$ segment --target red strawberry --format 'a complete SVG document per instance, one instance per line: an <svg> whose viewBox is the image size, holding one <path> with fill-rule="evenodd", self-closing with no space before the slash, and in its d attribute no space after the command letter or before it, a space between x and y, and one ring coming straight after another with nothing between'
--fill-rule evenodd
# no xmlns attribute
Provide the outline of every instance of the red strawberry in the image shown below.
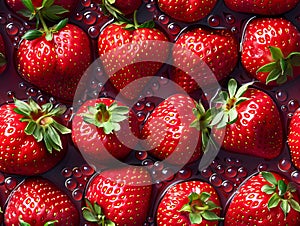
<svg viewBox="0 0 300 226"><path fill-rule="evenodd" d="M35 103L31 98L27 103L17 100L12 104L5 104L0 107L0 171L11 174L27 175L31 175L43 173L51 169L64 157L66 150L66 138L59 135L59 133L66 134L71 132L69 129L59 123L59 117L65 112L66 108L65 106L55 107L49 103L45 104L41 107Z"/></svg>
<svg viewBox="0 0 300 226"><path fill-rule="evenodd" d="M172 76L175 82L179 84L187 92L195 91L200 86L208 86L227 77L232 72L236 65L238 60L238 45L234 36L228 30L209 30L201 28L197 28L186 32L179 37L173 50L174 63L177 67L174 71ZM198 71L194 71L192 75L188 75L189 69L188 67L186 71L181 70L188 66ZM199 70L198 67L203 63L198 61L204 61L208 67L203 66ZM201 58L195 61L197 57ZM195 53L195 56L191 55ZM201 84L198 84L200 80Z"/></svg>
<svg viewBox="0 0 300 226"><path fill-rule="evenodd" d="M157 106L148 118L142 130L143 145L146 150L150 150L149 153L160 160L165 160L170 163L182 165L197 160L202 154L202 150L204 151L208 142L208 130L207 125L210 119L210 112L205 112L204 108L201 104L197 104L188 96L180 94L175 94L166 99Z"/></svg>
<svg viewBox="0 0 300 226"><path fill-rule="evenodd" d="M212 11L215 6L217 2L216 0L192 0L194 1L182 0L173 1L171 0L158 0L158 5L161 10L162 11L171 17L177 20L179 20L185 22L194 22L200 20L204 18Z"/></svg>
<svg viewBox="0 0 300 226"><path fill-rule="evenodd" d="M222 147L228 151L269 159L275 158L281 153L283 146L283 124L277 107L271 97L262 91L254 88L248 88L249 84L246 84L237 89L237 82L232 78L229 82L228 87L229 94L224 91L220 92L218 100L216 100L220 106L214 114L211 125L217 125L214 129L214 135L216 136L217 140L223 142ZM220 130L220 128L225 128L225 130Z"/></svg>
<svg viewBox="0 0 300 226"><path fill-rule="evenodd" d="M83 208L83 215L86 220L90 222L94 222L100 225L112 225L120 226L131 225L142 225L146 220L150 205L152 188L150 175L143 167L127 166L123 168L112 169L102 172L93 178L88 187L85 195L86 201L86 207Z"/></svg>
<svg viewBox="0 0 300 226"><path fill-rule="evenodd" d="M286 19L280 18L258 18L250 21L246 28L242 45L242 54L241 58L243 66L250 75L265 84L272 85L282 84L296 76L300 75L300 33L294 25Z"/></svg>
<svg viewBox="0 0 300 226"><path fill-rule="evenodd" d="M142 2L141 0L95 0L95 2L100 4L100 7L104 8L104 9L115 17L118 18L118 16L124 14L124 15L128 15L131 14L141 6Z"/></svg>
<svg viewBox="0 0 300 226"><path fill-rule="evenodd" d="M22 225L26 226L30 225L32 226L55 225L78 225L79 219L79 213L75 206L66 194L65 194L49 181L41 178L28 178L17 187L12 193L9 199L5 211L4 216L5 226Z"/></svg>
<svg viewBox="0 0 300 226"><path fill-rule="evenodd" d="M220 201L218 195L213 187L209 184L205 182L199 181L187 181L176 184L169 188L164 196L160 202L158 207L156 221L158 226L170 225L175 226L205 225L210 226L214 225L214 226L218 225L218 221L223 219L219 217L220 215Z"/></svg>
<svg viewBox="0 0 300 226"><path fill-rule="evenodd" d="M134 24L126 23L113 23L104 28L98 39L98 44L99 54L104 64L105 69L110 78L110 80L117 90L122 92L125 97L132 99L138 97L143 88L144 83L147 83L146 76L151 76L155 75L165 61L168 55L168 48L161 52L161 48L165 48L167 37L160 31L154 28L154 21L146 22L142 25L138 25L136 19L136 14L134 17ZM140 78L146 78L140 84L128 89L124 88L128 85ZM145 58L152 60L150 61L144 61Z"/></svg>
<svg viewBox="0 0 300 226"><path fill-rule="evenodd" d="M0 74L3 73L6 68L7 60L6 62L5 51L6 53L5 48L4 41L2 36L0 33Z"/></svg>
<svg viewBox="0 0 300 226"><path fill-rule="evenodd" d="M42 90L58 98L69 101L73 99L77 86L84 72L90 64L92 59L91 54L91 46L88 36L83 30L76 26L71 24L66 24L67 20L64 20L49 30L45 25L44 27L44 31L36 30L31 30L24 35L25 40L22 41L17 52L17 61L18 69L22 77Z"/></svg>
<svg viewBox="0 0 300 226"><path fill-rule="evenodd" d="M300 151L299 153L300 148L299 143L300 145L300 108L298 108L293 115L289 125L288 140L287 139L290 152L291 159L294 165L299 169L300 169Z"/></svg>
<svg viewBox="0 0 300 226"><path fill-rule="evenodd" d="M299 197L295 186L280 175L273 172L262 172L253 176L244 183L240 187L230 203L226 212L224 225L226 226L263 225L273 226L282 225L296 226L300 224L300 214Z"/></svg>
<svg viewBox="0 0 300 226"><path fill-rule="evenodd" d="M6 0L7 5L16 13L19 13L25 17L28 17L30 20L37 17L38 12L41 12L47 19L52 20L56 20L60 19L62 15L65 16L67 12L72 12L78 4L79 0L24 0Z"/></svg>
<svg viewBox="0 0 300 226"><path fill-rule="evenodd" d="M94 161L98 161L102 163L108 163L111 156L121 160L128 156L132 148L134 148L136 144L136 139L132 139L127 135L132 132L136 136L138 136L138 129L139 131L136 115L120 102L107 98L92 99L84 103L77 112L73 119L72 137L74 142L81 151L89 158ZM123 142L118 139L123 138ZM126 144L122 143L126 141Z"/></svg>
<svg viewBox="0 0 300 226"><path fill-rule="evenodd" d="M243 13L253 13L263 15L277 15L285 13L294 8L299 2L299 0L289 0L285 1L279 0L263 0L259 1L253 0L224 0L225 3L228 8L235 11Z"/></svg>

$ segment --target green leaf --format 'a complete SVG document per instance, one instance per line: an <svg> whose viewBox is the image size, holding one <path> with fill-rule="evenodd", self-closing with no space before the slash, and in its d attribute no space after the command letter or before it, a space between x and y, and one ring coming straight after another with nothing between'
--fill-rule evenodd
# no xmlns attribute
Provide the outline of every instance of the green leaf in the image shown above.
<svg viewBox="0 0 300 226"><path fill-rule="evenodd" d="M35 8L31 0L22 0L23 5L29 10L32 12L36 11L35 10Z"/></svg>
<svg viewBox="0 0 300 226"><path fill-rule="evenodd" d="M100 206L101 205L99 205L95 202L93 206L93 208L95 212L97 215L101 215L102 214L102 210Z"/></svg>
<svg viewBox="0 0 300 226"><path fill-rule="evenodd" d="M38 141L36 142L40 142L42 141L44 137L43 134L43 130L41 126L37 126L34 131L33 134L34 138Z"/></svg>
<svg viewBox="0 0 300 226"><path fill-rule="evenodd" d="M82 213L85 220L87 220L89 222L93 222L97 223L98 221L98 220L95 215L92 214L89 210L85 209L83 209Z"/></svg>
<svg viewBox="0 0 300 226"><path fill-rule="evenodd" d="M249 98L245 97L239 97L235 103L234 105L237 106L243 102L249 100Z"/></svg>
<svg viewBox="0 0 300 226"><path fill-rule="evenodd" d="M269 209L277 207L281 200L278 194L276 193L274 193L270 198L268 201L268 207Z"/></svg>
<svg viewBox="0 0 300 226"><path fill-rule="evenodd" d="M202 216L198 213L190 213L189 216L190 222L193 224L201 224L202 220Z"/></svg>
<svg viewBox="0 0 300 226"><path fill-rule="evenodd" d="M280 48L272 46L270 46L269 49L271 53L272 58L276 61L278 61L283 58L284 58L283 54Z"/></svg>
<svg viewBox="0 0 300 226"><path fill-rule="evenodd" d="M289 205L290 204L292 208L298 212L300 212L300 205L299 204L296 200L292 199L287 200L289 201Z"/></svg>
<svg viewBox="0 0 300 226"><path fill-rule="evenodd" d="M223 111L219 111L214 117L213 115L213 118L210 124L212 126L219 124L222 120L222 119L224 116L224 112Z"/></svg>
<svg viewBox="0 0 300 226"><path fill-rule="evenodd" d="M278 183L279 196L281 196L281 197L285 194L287 190L287 186L285 182L283 180L279 180Z"/></svg>
<svg viewBox="0 0 300 226"><path fill-rule="evenodd" d="M186 212L191 213L192 211L190 204L186 204L184 205L183 205L181 209L178 211L182 212Z"/></svg>
<svg viewBox="0 0 300 226"><path fill-rule="evenodd" d="M56 144L54 146L54 149L56 149L55 147L59 147L58 150L62 149L62 143L59 135L55 129L50 125L49 127L48 125L48 131L47 129L50 139L51 137L52 143Z"/></svg>
<svg viewBox="0 0 300 226"><path fill-rule="evenodd" d="M201 214L204 219L210 221L217 221L222 220L224 219L220 217L213 212L209 211L205 211Z"/></svg>
<svg viewBox="0 0 300 226"><path fill-rule="evenodd" d="M51 103L45 103L47 104L43 104L42 107L42 111L45 112L50 112L52 110L53 106L53 104Z"/></svg>
<svg viewBox="0 0 300 226"><path fill-rule="evenodd" d="M149 21L147 21L137 27L141 28L154 28L155 26L155 22L151 20Z"/></svg>
<svg viewBox="0 0 300 226"><path fill-rule="evenodd" d="M204 192L203 191L200 195L200 200L203 202L207 202L210 197L211 197L210 193Z"/></svg>
<svg viewBox="0 0 300 226"><path fill-rule="evenodd" d="M16 99L14 99L14 103L17 109L14 109L16 113L20 113L25 116L30 116L31 114L32 109L31 108L26 102Z"/></svg>
<svg viewBox="0 0 300 226"><path fill-rule="evenodd" d="M114 130L114 127L112 123L108 122L104 122L103 125L103 130L105 134L112 134Z"/></svg>
<svg viewBox="0 0 300 226"><path fill-rule="evenodd" d="M54 4L54 0L43 0L42 5L43 8L47 8Z"/></svg>
<svg viewBox="0 0 300 226"><path fill-rule="evenodd" d="M280 206L285 216L286 219L287 214L290 212L291 208L288 202L288 200L284 200L286 199L282 200L282 201Z"/></svg>
<svg viewBox="0 0 300 226"><path fill-rule="evenodd" d="M29 40L33 40L39 38L43 36L44 32L43 32L39 30L30 30L26 32L22 37L24 39Z"/></svg>
<svg viewBox="0 0 300 226"><path fill-rule="evenodd" d="M54 120L53 119L53 123L51 124L59 133L64 134L70 134L72 131L68 128L59 123Z"/></svg>
<svg viewBox="0 0 300 226"><path fill-rule="evenodd" d="M237 89L237 83L235 79L230 79L228 83L229 98L233 98L235 96Z"/></svg>
<svg viewBox="0 0 300 226"><path fill-rule="evenodd" d="M36 122L32 121L30 121L27 125L24 131L27 135L32 135L34 132L37 126Z"/></svg>
<svg viewBox="0 0 300 226"><path fill-rule="evenodd" d="M276 179L273 174L269 172L264 171L262 172L261 173L262 177L268 182L273 185L277 186L278 183Z"/></svg>
<svg viewBox="0 0 300 226"><path fill-rule="evenodd" d="M58 223L58 220L53 220L55 221L50 221L45 223L44 226L55 226L55 223Z"/></svg>
<svg viewBox="0 0 300 226"><path fill-rule="evenodd" d="M115 0L107 0L105 1L112 5L113 4L117 1Z"/></svg>
<svg viewBox="0 0 300 226"><path fill-rule="evenodd" d="M287 191L290 191L292 193L296 192L297 190L296 186L293 182L289 182L287 186Z"/></svg>
<svg viewBox="0 0 300 226"><path fill-rule="evenodd" d="M190 202L194 201L199 199L199 194L195 193L197 192L192 192L188 197Z"/></svg>
<svg viewBox="0 0 300 226"><path fill-rule="evenodd" d="M291 53L288 57L289 60L291 65L294 66L300 66L300 52L295 52Z"/></svg>
<svg viewBox="0 0 300 226"><path fill-rule="evenodd" d="M253 85L253 82L249 82L245 84L244 84L241 86L240 87L237 91L235 97L238 98L239 98L244 95L244 94L248 89L249 86Z"/></svg>
<svg viewBox="0 0 300 226"><path fill-rule="evenodd" d="M27 18L33 19L35 17L35 13L34 15L30 10L26 9L22 9L18 11L17 12L17 13Z"/></svg>
<svg viewBox="0 0 300 226"><path fill-rule="evenodd" d="M279 63L280 61L281 75L283 75L286 70L287 66L287 61L286 63L285 59L280 59Z"/></svg>
<svg viewBox="0 0 300 226"><path fill-rule="evenodd" d="M40 111L42 110L40 106L31 98L29 98L28 101L28 103L31 108L32 112L36 114Z"/></svg>
<svg viewBox="0 0 300 226"><path fill-rule="evenodd" d="M256 72L256 74L260 72L270 72L276 68L277 66L277 62L273 62L269 63L259 68Z"/></svg>
<svg viewBox="0 0 300 226"><path fill-rule="evenodd" d="M270 195L274 193L276 191L276 187L274 185L273 187L269 185L264 185L261 189L261 191L265 193Z"/></svg>
<svg viewBox="0 0 300 226"><path fill-rule="evenodd" d="M281 75L281 70L277 68L273 69L268 75L268 76L266 80L266 84L269 84L270 82L278 80L278 79Z"/></svg>
<svg viewBox="0 0 300 226"><path fill-rule="evenodd" d="M208 205L209 209L208 210L210 211L216 209L221 209L221 207L216 205L213 201L208 200L206 203Z"/></svg>
<svg viewBox="0 0 300 226"><path fill-rule="evenodd" d="M18 216L20 217L18 218L20 226L30 226L30 224L26 222L22 219L22 216Z"/></svg>
<svg viewBox="0 0 300 226"><path fill-rule="evenodd" d="M233 108L228 111L229 119L228 124L232 124L236 122L238 118L238 113L236 109L237 108Z"/></svg>

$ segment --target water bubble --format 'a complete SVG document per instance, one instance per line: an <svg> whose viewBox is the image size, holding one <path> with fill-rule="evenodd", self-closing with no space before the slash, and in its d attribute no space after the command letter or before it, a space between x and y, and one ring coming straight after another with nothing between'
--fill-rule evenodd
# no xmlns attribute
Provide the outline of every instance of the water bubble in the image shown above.
<svg viewBox="0 0 300 226"><path fill-rule="evenodd" d="M61 173L63 177L64 175L65 178L69 177L73 176L71 175L73 174L71 169L69 168L64 168Z"/></svg>
<svg viewBox="0 0 300 226"><path fill-rule="evenodd" d="M261 172L262 171L266 171L268 169L268 165L264 163L260 163L257 168L257 170Z"/></svg>
<svg viewBox="0 0 300 226"><path fill-rule="evenodd" d="M290 170L291 166L292 166L291 162L287 159L283 159L281 160L280 160L278 164L278 168L282 171L286 171Z"/></svg>
<svg viewBox="0 0 300 226"><path fill-rule="evenodd" d="M290 100L288 104L288 107L289 111L293 112L297 110L299 107L299 102L296 100Z"/></svg>
<svg viewBox="0 0 300 226"><path fill-rule="evenodd" d="M227 15L226 15L225 19L228 24L234 24L235 22L235 17L233 15L229 14Z"/></svg>
<svg viewBox="0 0 300 226"><path fill-rule="evenodd" d="M239 177L242 178L247 176L247 169L246 168L242 166L243 167L238 168L238 171L237 172Z"/></svg>
<svg viewBox="0 0 300 226"><path fill-rule="evenodd" d="M145 106L147 111L149 111L150 112L154 110L155 106L155 104L151 102L147 102Z"/></svg>
<svg viewBox="0 0 300 226"><path fill-rule="evenodd" d="M92 25L96 23L97 19L97 18L94 14L90 12L86 12L84 15L83 20L84 23L88 25Z"/></svg>
<svg viewBox="0 0 300 226"><path fill-rule="evenodd" d="M138 112L136 115L138 119L139 122L143 122L146 118L146 115L142 112Z"/></svg>
<svg viewBox="0 0 300 226"><path fill-rule="evenodd" d="M220 24L220 18L219 17L215 15L211 15L208 19L208 24L213 27L219 26Z"/></svg>
<svg viewBox="0 0 300 226"><path fill-rule="evenodd" d="M283 102L287 100L288 96L287 92L283 90L278 90L276 93L276 99L281 102Z"/></svg>
<svg viewBox="0 0 300 226"><path fill-rule="evenodd" d="M170 34L175 35L177 35L181 30L181 28L177 25L175 23L171 23L168 25L168 29L170 33Z"/></svg>
<svg viewBox="0 0 300 226"><path fill-rule="evenodd" d="M206 178L208 178L212 175L212 171L209 169L205 169L201 171L201 175Z"/></svg>
<svg viewBox="0 0 300 226"><path fill-rule="evenodd" d="M138 111L142 111L145 107L145 105L141 102L137 102L134 106L134 108Z"/></svg>
<svg viewBox="0 0 300 226"><path fill-rule="evenodd" d="M212 184L217 187L220 187L222 183L222 179L218 176L219 175L213 174L209 179Z"/></svg>
<svg viewBox="0 0 300 226"><path fill-rule="evenodd" d="M222 185L222 189L226 192L228 193L232 191L234 187L232 183L231 182L226 180L227 181L223 181Z"/></svg>
<svg viewBox="0 0 300 226"><path fill-rule="evenodd" d="M226 168L225 175L230 178L234 178L237 174L237 169L235 167L231 166L230 166Z"/></svg>
<svg viewBox="0 0 300 226"><path fill-rule="evenodd" d="M91 38L95 38L99 35L100 31L97 27L93 26L88 29L88 34L89 34Z"/></svg>
<svg viewBox="0 0 300 226"><path fill-rule="evenodd" d="M73 170L73 175L78 178L80 178L82 176L82 172L80 168L76 167L74 167Z"/></svg>
<svg viewBox="0 0 300 226"><path fill-rule="evenodd" d="M19 31L19 27L17 26L13 23L8 23L10 24L7 24L6 28L7 34L12 36L17 35Z"/></svg>
<svg viewBox="0 0 300 226"><path fill-rule="evenodd" d="M223 166L220 164L218 165L217 165L216 169L216 173L221 174L225 172L223 171L225 171Z"/></svg>
<svg viewBox="0 0 300 226"><path fill-rule="evenodd" d="M15 188L17 184L17 180L11 177L7 177L4 182L5 183L5 187L9 190L11 191L12 190Z"/></svg>
<svg viewBox="0 0 300 226"><path fill-rule="evenodd" d="M75 15L75 20L80 21L83 19L83 15L80 13L78 11Z"/></svg>
<svg viewBox="0 0 300 226"><path fill-rule="evenodd" d="M81 3L84 7L89 7L91 3L91 0L82 0Z"/></svg>
<svg viewBox="0 0 300 226"><path fill-rule="evenodd" d="M70 178L65 181L65 186L68 190L73 191L77 186L77 181L72 178Z"/></svg>
<svg viewBox="0 0 300 226"><path fill-rule="evenodd" d="M74 199L74 200L79 201L81 200L83 196L83 192L79 189L75 189L72 193L72 195Z"/></svg>
<svg viewBox="0 0 300 226"><path fill-rule="evenodd" d="M145 151L137 151L135 152L135 156L138 160L142 160L141 161L146 159L148 157L148 153Z"/></svg>
<svg viewBox="0 0 300 226"><path fill-rule="evenodd" d="M93 175L95 171L94 168L89 165L83 165L82 167L81 165L81 170L84 175L89 176Z"/></svg>
<svg viewBox="0 0 300 226"><path fill-rule="evenodd" d="M158 19L158 20L161 24L165 25L169 23L169 19L168 16L164 15L160 15Z"/></svg>
<svg viewBox="0 0 300 226"><path fill-rule="evenodd" d="M191 177L192 173L192 172L190 168L184 168L186 169L181 169L178 173L178 177L183 179L187 179Z"/></svg>
<svg viewBox="0 0 300 226"><path fill-rule="evenodd" d="M291 173L291 175L292 179L295 183L300 184L300 173L297 171L295 171Z"/></svg>

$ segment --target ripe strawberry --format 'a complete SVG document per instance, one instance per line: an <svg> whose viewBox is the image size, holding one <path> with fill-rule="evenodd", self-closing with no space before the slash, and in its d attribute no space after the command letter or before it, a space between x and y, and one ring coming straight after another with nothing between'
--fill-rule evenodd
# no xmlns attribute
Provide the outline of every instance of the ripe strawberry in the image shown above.
<svg viewBox="0 0 300 226"><path fill-rule="evenodd" d="M101 98L97 99L89 100L82 105L73 118L72 138L77 147L89 158L94 161L97 161L108 164L112 154L112 156L120 160L124 159L136 145L136 139L130 138L129 134L132 133L136 136L138 136L139 127L138 127L136 115L120 102L107 98ZM123 142L119 139L123 137ZM122 143L126 140L126 144Z"/></svg>
<svg viewBox="0 0 300 226"><path fill-rule="evenodd" d="M154 28L154 23L153 21L138 25L136 19L136 14L134 14L134 25L127 22L119 22L111 24L104 28L98 39L98 48L100 57L102 60L106 71L110 78L110 80L117 90L121 92L126 98L132 99L138 97L144 86L148 80L144 77L155 75L165 61L168 55L168 50L161 51L163 41L167 42L167 37L160 31ZM132 88L126 89L125 87L140 78L145 78L141 83ZM146 58L151 60L144 61Z"/></svg>
<svg viewBox="0 0 300 226"><path fill-rule="evenodd" d="M192 1L182 0L175 1L167 0L158 0L158 5L161 10L162 11L171 17L177 20L179 20L185 22L194 22L200 20L204 18L212 11L215 6L217 2L216 0L196 0Z"/></svg>
<svg viewBox="0 0 300 226"><path fill-rule="evenodd" d="M236 65L238 60L238 45L234 36L228 30L209 30L201 28L197 28L186 32L179 37L173 50L174 63L177 67L174 71L172 76L175 82L182 87L185 91L189 93L199 88L199 86L206 86L210 85L227 77L232 72ZM188 75L189 68L183 72L184 67L190 67L195 70L192 75ZM208 67L203 66L198 68L201 63L203 63L198 61L204 61ZM197 56L201 59L194 60ZM195 56L191 55L195 53Z"/></svg>
<svg viewBox="0 0 300 226"><path fill-rule="evenodd" d="M225 216L224 226L258 225L265 225L272 226L283 225L296 226L300 224L300 214L299 197L295 186L280 175L273 172L262 172L253 176L249 179L240 187L230 203Z"/></svg>
<svg viewBox="0 0 300 226"><path fill-rule="evenodd" d="M175 226L205 225L210 226L214 225L214 226L218 225L218 221L223 219L219 217L220 215L220 201L218 195L213 187L209 184L205 182L199 181L187 181L176 184L169 188L164 196L160 202L158 207L156 221L158 226L170 225Z"/></svg>
<svg viewBox="0 0 300 226"><path fill-rule="evenodd" d="M135 11L141 6L142 2L141 0L96 0L95 2L100 4L100 8L101 7L106 11L112 15L116 18L118 18L120 14L121 15L129 15L133 13Z"/></svg>
<svg viewBox="0 0 300 226"><path fill-rule="evenodd" d="M288 138L288 144L290 152L291 159L294 165L299 169L300 169L300 152L299 154L300 146L299 148L300 140L300 108L298 109L297 109L293 115L289 125Z"/></svg>
<svg viewBox="0 0 300 226"><path fill-rule="evenodd" d="M59 133L66 134L71 132L69 129L59 123L59 117L65 112L66 107L62 106L56 107L49 103L45 104L41 107L35 103L32 99L28 99L28 103L19 100L15 100L13 104L5 104L0 107L0 171L11 174L27 175L31 175L43 173L51 169L64 157L66 150L66 139L64 136L60 137Z"/></svg>
<svg viewBox="0 0 300 226"><path fill-rule="evenodd" d="M40 89L60 99L71 101L75 93L78 84L84 72L90 64L92 59L91 54L91 46L88 36L83 30L76 26L68 23L64 20L59 23L50 29L49 30L43 22L44 30L33 30L29 31L24 35L24 39L19 46L17 53L17 63L19 72L22 77Z"/></svg>
<svg viewBox="0 0 300 226"><path fill-rule="evenodd" d="M206 112L204 108L201 104L197 104L188 96L180 94L175 94L166 99L157 106L148 118L141 132L143 140L142 143L145 149L150 151L148 152L158 159L167 161L168 163L180 165L195 161L202 155L202 150L204 151L209 140L208 135L209 134L207 126L211 119L210 111Z"/></svg>
<svg viewBox="0 0 300 226"><path fill-rule="evenodd" d="M214 127L214 134L218 142L223 142L222 147L227 151L250 155L267 159L271 159L276 157L280 154L283 147L283 124L277 107L272 98L262 91L254 88L248 88L249 84L245 84L238 89L237 88L237 83L233 78L229 82L228 87L229 95L226 91L221 91L217 100L219 106L215 112L211 123ZM224 127L226 127L226 130L219 130Z"/></svg>
<svg viewBox="0 0 300 226"><path fill-rule="evenodd" d="M280 18L258 18L250 21L246 28L242 45L242 53L241 60L244 67L249 74L263 83L270 85L276 85L284 83L296 76L300 75L300 33L294 25L286 19Z"/></svg>
<svg viewBox="0 0 300 226"><path fill-rule="evenodd" d="M79 0L25 0L6 0L7 5L16 13L18 13L25 17L29 18L31 20L37 17L39 12L46 18L51 21L60 19L62 15L63 16L67 15L73 11L78 4Z"/></svg>
<svg viewBox="0 0 300 226"><path fill-rule="evenodd" d="M6 226L21 225L27 226L58 225L78 225L79 219L79 213L75 206L66 194L65 194L49 181L42 178L26 178L12 193L7 204L4 215L4 221Z"/></svg>
<svg viewBox="0 0 300 226"><path fill-rule="evenodd" d="M279 0L264 0L260 1L250 0L224 0L225 3L228 8L234 11L235 11L243 13L253 13L263 15L277 15L285 13L294 8L299 2L299 0L289 0L285 1Z"/></svg>
<svg viewBox="0 0 300 226"><path fill-rule="evenodd" d="M6 68L7 60L6 62L5 51L5 47L3 38L1 34L0 35L0 74L2 74Z"/></svg>
<svg viewBox="0 0 300 226"><path fill-rule="evenodd" d="M133 225L142 225L146 220L150 205L152 188L150 175L143 167L127 166L126 167L114 169L110 169L102 172L93 178L88 187L85 195L86 201L86 207L83 208L83 216L87 221L97 223L100 225L114 225L118 226Z"/></svg>

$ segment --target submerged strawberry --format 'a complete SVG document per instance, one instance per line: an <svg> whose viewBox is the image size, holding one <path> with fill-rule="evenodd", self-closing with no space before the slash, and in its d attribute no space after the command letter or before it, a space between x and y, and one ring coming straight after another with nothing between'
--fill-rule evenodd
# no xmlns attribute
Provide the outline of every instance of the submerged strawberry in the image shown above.
<svg viewBox="0 0 300 226"><path fill-rule="evenodd" d="M6 226L12 226L16 225L27 226L31 226L70 225L77 226L79 221L79 214L77 209L68 196L48 180L40 178L26 178L12 193L7 204L4 215L4 221Z"/></svg>
<svg viewBox="0 0 300 226"><path fill-rule="evenodd" d="M227 151L259 157L267 159L271 159L277 157L281 153L283 146L283 126L279 111L275 103L269 95L262 91L254 88L247 88L252 83L245 84L238 89L237 82L233 79L231 79L228 84L228 89L229 93L222 91L219 94L219 98L215 100L218 106L212 120L211 125L214 126L214 134L218 142L222 142L222 147ZM219 129L226 127L225 131Z"/></svg>
<svg viewBox="0 0 300 226"><path fill-rule="evenodd" d="M300 212L299 197L295 185L289 182L279 174L272 172L262 172L253 176L249 179L240 187L230 203L227 211L225 215L225 219L224 226L230 226L253 225L261 226L265 225L272 226L283 225L296 226L300 224Z"/></svg>
<svg viewBox="0 0 300 226"><path fill-rule="evenodd" d="M66 107L62 106L56 107L49 103L40 106L31 99L29 99L28 103L18 100L11 104L5 104L0 107L0 171L11 174L28 175L32 175L44 173L54 167L64 156L66 152L66 137L59 135L62 134L66 134L72 132L67 128L59 123L59 117L66 111Z"/></svg>
<svg viewBox="0 0 300 226"><path fill-rule="evenodd" d="M283 18L257 18L250 21L247 26L244 35L242 46L242 51L241 60L244 67L249 74L263 83L270 85L280 85L300 75L300 33L294 25L289 21Z"/></svg>
<svg viewBox="0 0 300 226"><path fill-rule="evenodd" d="M95 224L111 226L139 225L143 225L146 220L150 206L152 187L151 178L148 172L143 167L126 166L126 167L114 169L109 169L95 176L89 184L85 195L86 203L86 207L83 208L83 215L86 220Z"/></svg>
<svg viewBox="0 0 300 226"><path fill-rule="evenodd" d="M288 144L290 152L291 159L293 163L296 168L300 169L300 108L296 110L293 115L289 125L288 138Z"/></svg>

